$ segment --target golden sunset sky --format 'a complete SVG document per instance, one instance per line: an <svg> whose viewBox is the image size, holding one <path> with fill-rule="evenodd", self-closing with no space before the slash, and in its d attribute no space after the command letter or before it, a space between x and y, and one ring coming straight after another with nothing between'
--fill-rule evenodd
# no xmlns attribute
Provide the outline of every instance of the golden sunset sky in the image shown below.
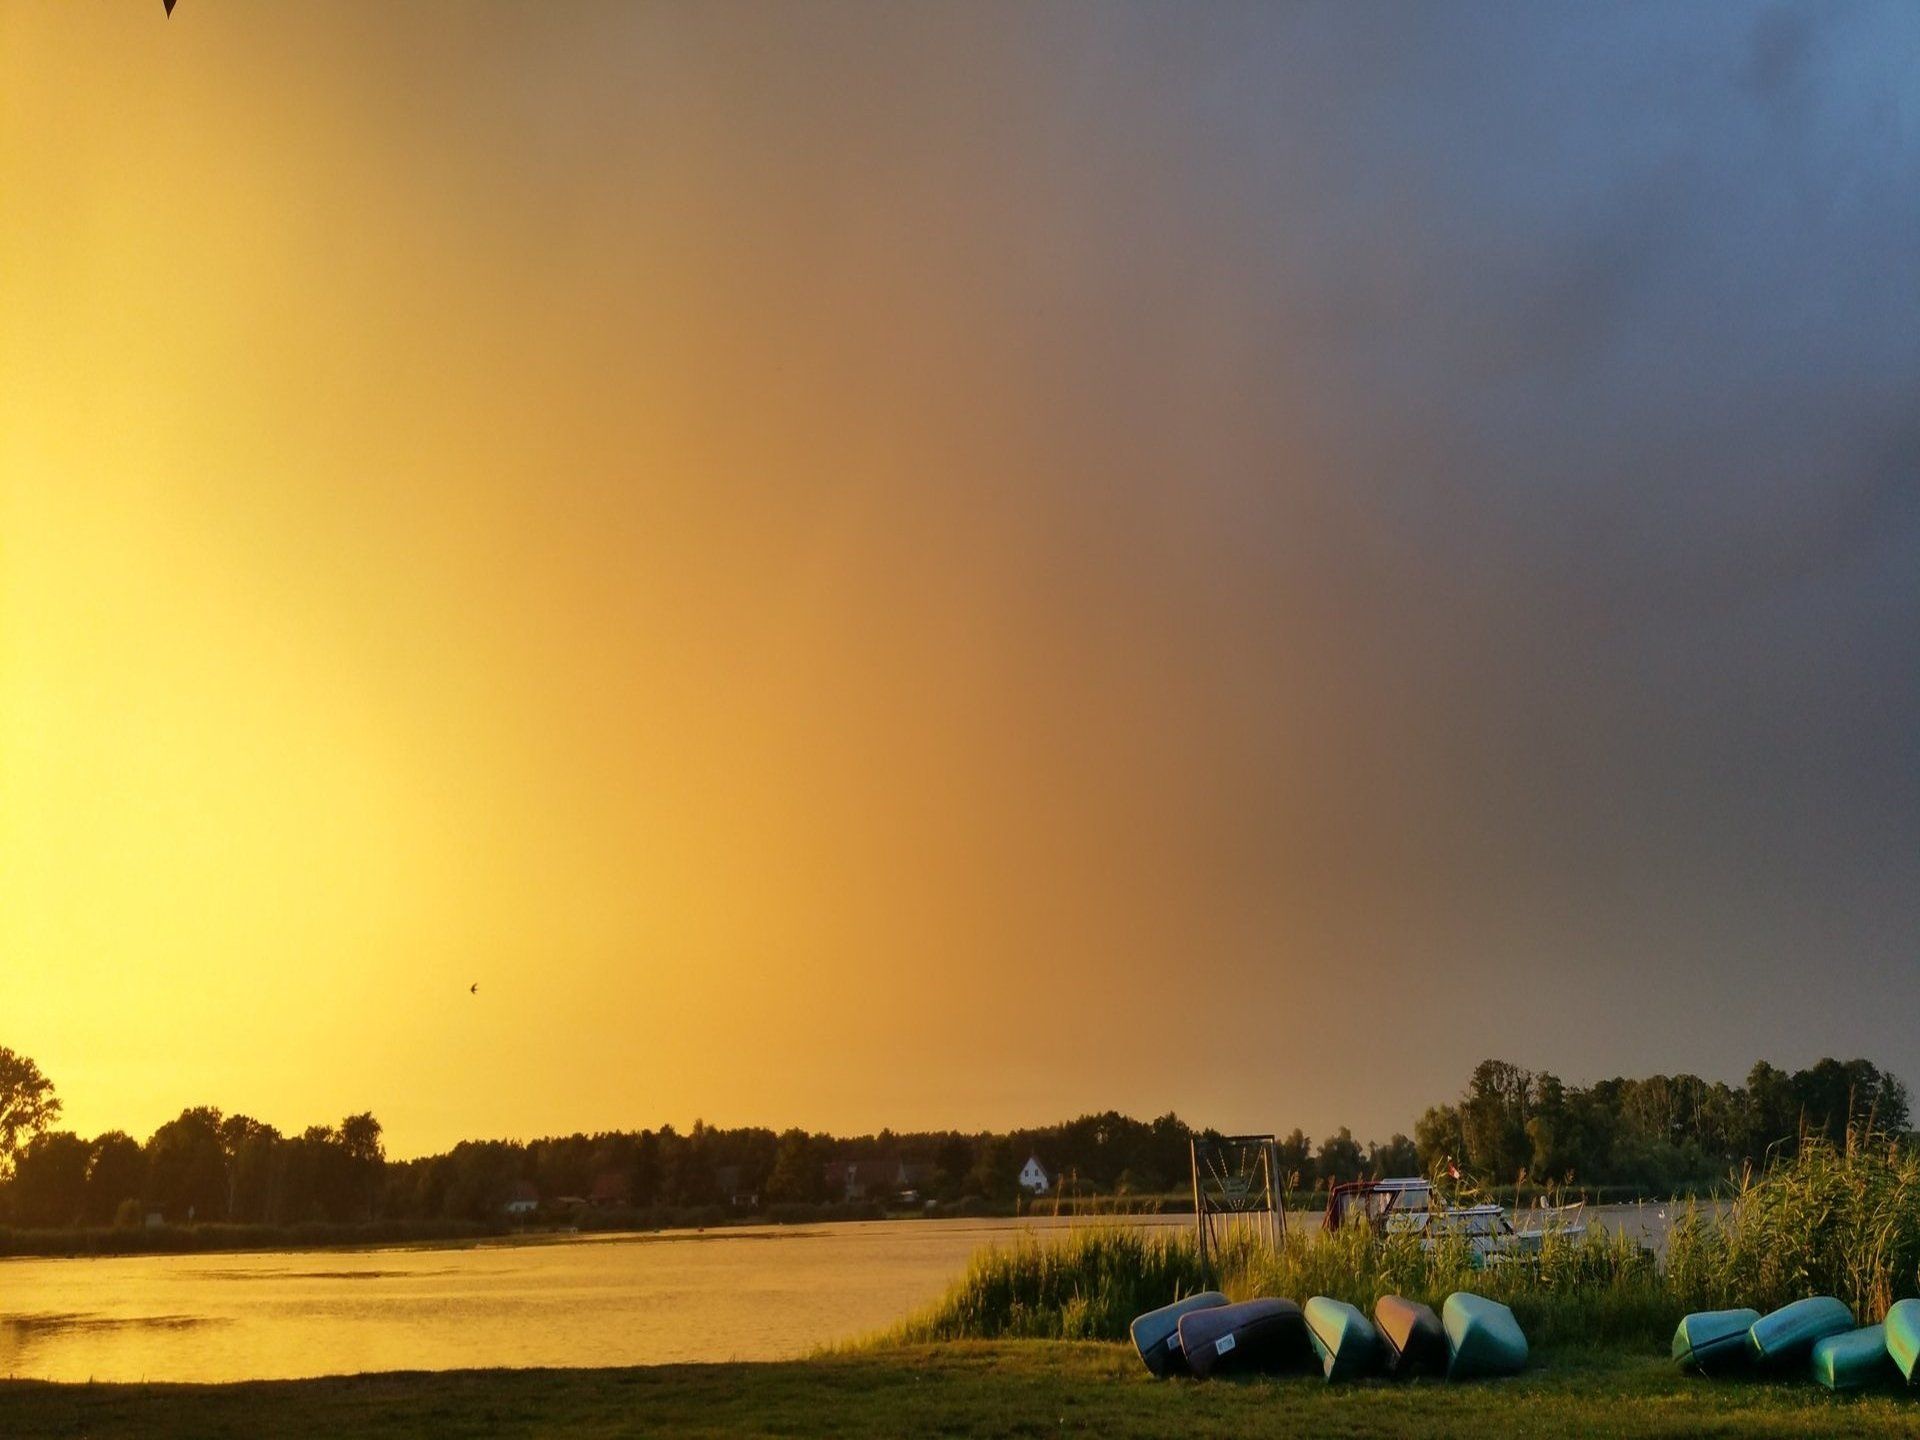
<svg viewBox="0 0 1920 1440"><path fill-rule="evenodd" d="M1572 14L1491 37L1315 8L233 3L0 7L0 1040L42 1064L78 1130L148 1130L190 1103L213 1103L293 1128L371 1107L400 1155L472 1137L708 1121L857 1129L1033 1124L1107 1106L1234 1128L1402 1130L1489 1053L1580 1078L1868 1053L1914 1082L1915 620L1912 393L1915 110L1902 48L1844 28L1787 44L1703 6L1646 46L1587 51ZM1857 980L1842 1006L1800 963L1815 954Z"/></svg>

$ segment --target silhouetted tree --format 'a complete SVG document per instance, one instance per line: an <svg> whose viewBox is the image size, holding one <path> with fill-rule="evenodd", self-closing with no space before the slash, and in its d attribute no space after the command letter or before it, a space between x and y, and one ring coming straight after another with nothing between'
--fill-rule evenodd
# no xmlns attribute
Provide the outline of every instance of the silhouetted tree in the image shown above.
<svg viewBox="0 0 1920 1440"><path fill-rule="evenodd" d="M780 1136L775 1161L764 1188L767 1201L780 1203L815 1202L828 1198L824 1171L824 1152L806 1131L791 1128Z"/></svg>
<svg viewBox="0 0 1920 1440"><path fill-rule="evenodd" d="M28 1227L51 1227L71 1225L82 1217L91 1145L69 1131L46 1131L35 1136L20 1151L9 1190L14 1223Z"/></svg>
<svg viewBox="0 0 1920 1440"><path fill-rule="evenodd" d="M10 1174L14 1158L20 1146L41 1133L61 1114L62 1104L55 1094L52 1083L32 1060L5 1047L0 1047L0 1179Z"/></svg>
<svg viewBox="0 0 1920 1440"><path fill-rule="evenodd" d="M228 1195L225 1152L220 1139L221 1112L214 1107L192 1107L158 1129L146 1145L147 1175L143 1191L148 1203L174 1222L219 1220L225 1218Z"/></svg>
<svg viewBox="0 0 1920 1440"><path fill-rule="evenodd" d="M1328 1186L1360 1178L1365 1162L1364 1152L1347 1127L1341 1126L1335 1134L1322 1142L1316 1160L1316 1169L1321 1181Z"/></svg>
<svg viewBox="0 0 1920 1440"><path fill-rule="evenodd" d="M138 1143L122 1131L109 1131L95 1138L91 1148L82 1213L87 1224L106 1225L114 1222L122 1206L131 1200L139 1208L145 1172L145 1158Z"/></svg>

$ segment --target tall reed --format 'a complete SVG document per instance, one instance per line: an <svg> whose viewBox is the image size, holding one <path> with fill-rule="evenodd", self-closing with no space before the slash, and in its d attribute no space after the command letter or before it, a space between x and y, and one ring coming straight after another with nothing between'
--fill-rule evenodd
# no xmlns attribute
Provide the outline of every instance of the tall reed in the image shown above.
<svg viewBox="0 0 1920 1440"><path fill-rule="evenodd" d="M1576 1238L1549 1237L1535 1257L1482 1267L1464 1238L1452 1236L1426 1248L1414 1234L1379 1237L1357 1226L1330 1234L1295 1230L1275 1246L1246 1233L1230 1234L1218 1248L1211 1280L1230 1297L1332 1295L1368 1309L1381 1294L1400 1293L1437 1306L1454 1290L1471 1289L1509 1303L1540 1344L1570 1337L1624 1339L1670 1330L1679 1313L1645 1251L1625 1239L1595 1230ZM1032 1239L977 1255L940 1303L891 1337L909 1341L999 1338L1123 1339L1134 1316L1206 1287L1190 1232L1102 1226L1049 1243Z"/></svg>
<svg viewBox="0 0 1920 1440"><path fill-rule="evenodd" d="M1812 1294L1835 1294L1848 1303L1864 1324L1880 1320L1893 1301L1920 1293L1920 1153L1909 1145L1863 1129L1850 1134L1843 1147L1814 1134L1803 1138L1797 1156L1773 1164L1761 1176L1744 1175L1728 1213L1713 1216L1692 1206L1671 1232L1666 1273L1674 1293L1694 1307L1740 1304L1766 1309Z"/></svg>

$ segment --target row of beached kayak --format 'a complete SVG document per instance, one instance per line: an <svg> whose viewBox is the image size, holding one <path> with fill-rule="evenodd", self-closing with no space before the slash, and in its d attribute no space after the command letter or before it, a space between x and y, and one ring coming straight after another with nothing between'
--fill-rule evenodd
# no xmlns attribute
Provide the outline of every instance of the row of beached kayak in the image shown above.
<svg viewBox="0 0 1920 1440"><path fill-rule="evenodd" d="M1752 1308L1699 1312L1682 1319L1672 1342L1672 1357L1683 1368L1715 1377L1752 1368L1779 1375L1804 1366L1820 1384L1837 1391L1862 1389L1882 1384L1920 1382L1920 1300L1906 1299L1891 1306L1883 1323L1859 1328L1849 1307L1833 1296L1822 1296L1799 1300L1763 1316Z"/></svg>
<svg viewBox="0 0 1920 1440"><path fill-rule="evenodd" d="M1329 1383L1380 1374L1396 1377L1430 1374L1462 1379L1510 1375L1525 1367L1528 1349L1525 1337L1508 1306L1464 1291L1448 1296L1438 1317L1430 1307L1396 1295L1379 1299L1371 1321L1359 1308L1328 1296L1312 1296L1303 1307L1288 1299L1264 1298L1232 1303L1220 1292L1204 1291L1142 1315L1129 1328L1134 1345L1155 1376L1307 1372L1317 1367Z"/></svg>

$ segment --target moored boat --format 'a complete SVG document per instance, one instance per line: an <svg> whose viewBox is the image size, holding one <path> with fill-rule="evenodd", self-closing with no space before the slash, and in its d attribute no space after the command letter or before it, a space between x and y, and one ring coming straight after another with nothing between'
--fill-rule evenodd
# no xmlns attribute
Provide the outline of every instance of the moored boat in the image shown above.
<svg viewBox="0 0 1920 1440"><path fill-rule="evenodd" d="M1762 1316L1754 1309L1729 1309L1691 1313L1678 1324L1672 1342L1672 1358L1683 1369L1691 1369L1707 1375L1720 1374L1743 1367L1749 1360L1748 1332Z"/></svg>
<svg viewBox="0 0 1920 1440"><path fill-rule="evenodd" d="M1197 1310L1223 1307L1229 1303L1225 1295L1217 1291L1203 1291L1145 1313L1135 1319L1130 1326L1130 1335L1137 1350L1150 1372L1158 1377L1189 1373L1180 1344L1178 1327L1181 1317Z"/></svg>
<svg viewBox="0 0 1920 1440"><path fill-rule="evenodd" d="M1440 1375L1446 1372L1449 1356L1447 1336L1439 1318L1430 1307L1397 1295L1387 1295L1376 1301L1375 1314L1383 1366L1388 1374L1401 1378L1422 1373Z"/></svg>
<svg viewBox="0 0 1920 1440"><path fill-rule="evenodd" d="M1920 1298L1897 1301L1889 1310L1884 1323L1886 1348L1900 1375L1910 1384L1920 1382Z"/></svg>
<svg viewBox="0 0 1920 1440"><path fill-rule="evenodd" d="M1537 1255L1550 1241L1575 1242L1585 1234L1584 1202L1532 1209L1524 1226L1497 1203L1461 1205L1441 1201L1430 1180L1418 1176L1343 1182L1331 1189L1322 1227L1330 1232L1351 1225L1365 1225L1381 1235L1415 1235L1424 1249L1445 1244L1463 1244L1477 1262Z"/></svg>
<svg viewBox="0 0 1920 1440"><path fill-rule="evenodd" d="M1833 1335L1842 1334L1855 1328L1854 1317L1846 1305L1833 1296L1816 1296L1794 1302L1775 1310L1753 1323L1748 1332L1749 1352L1756 1363L1765 1368L1775 1369L1804 1362L1816 1342Z"/></svg>
<svg viewBox="0 0 1920 1440"><path fill-rule="evenodd" d="M1895 1379L1899 1373L1887 1350L1885 1325L1875 1325L1824 1337L1813 1344L1809 1355L1813 1377L1828 1389L1839 1391L1860 1389Z"/></svg>
<svg viewBox="0 0 1920 1440"><path fill-rule="evenodd" d="M1327 1296L1313 1296L1305 1304L1303 1316L1311 1345L1329 1382L1359 1378L1372 1369L1377 1357L1377 1340L1373 1326L1359 1309L1343 1301Z"/></svg>
<svg viewBox="0 0 1920 1440"><path fill-rule="evenodd" d="M1270 1371L1304 1368L1313 1358L1300 1306L1287 1299L1263 1298L1228 1305L1198 1309L1181 1316L1177 1325L1182 1349L1190 1372L1200 1378L1233 1372Z"/></svg>
<svg viewBox="0 0 1920 1440"><path fill-rule="evenodd" d="M1527 1364L1528 1348L1526 1338L1511 1310L1503 1304L1468 1292L1456 1292L1448 1297L1442 1309L1442 1321L1449 1345L1448 1379L1506 1376L1518 1373Z"/></svg>

